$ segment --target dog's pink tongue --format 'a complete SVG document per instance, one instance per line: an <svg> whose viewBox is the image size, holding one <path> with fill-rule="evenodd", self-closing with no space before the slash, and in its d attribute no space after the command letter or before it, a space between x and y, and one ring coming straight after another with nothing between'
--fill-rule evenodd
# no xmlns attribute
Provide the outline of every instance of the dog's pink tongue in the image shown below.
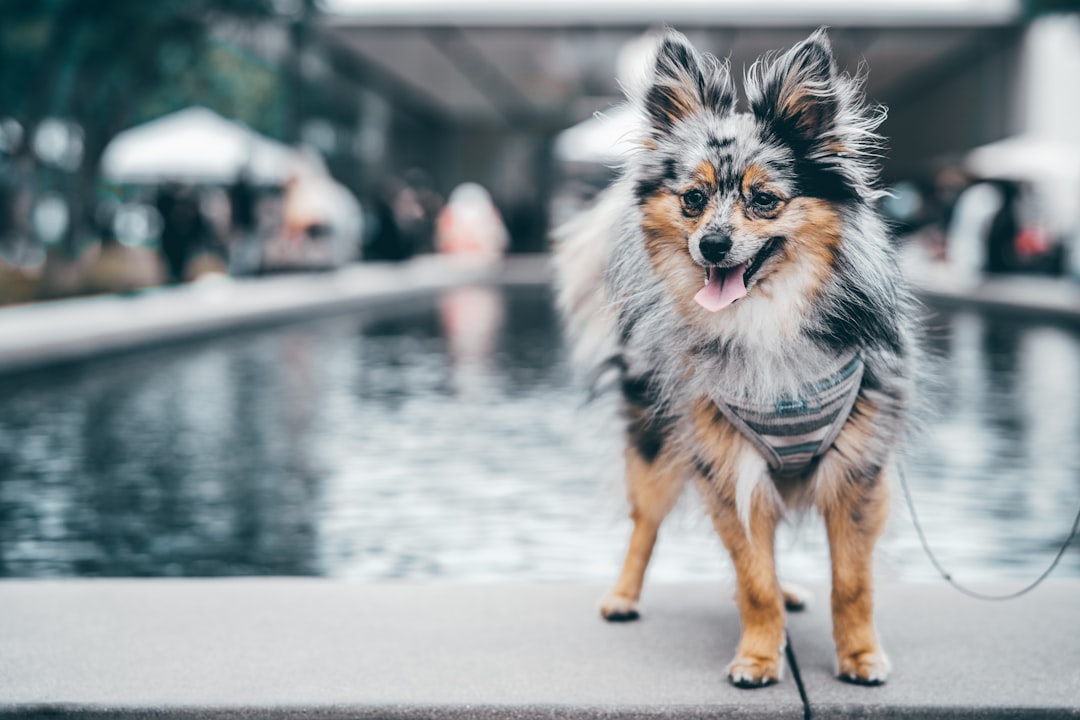
<svg viewBox="0 0 1080 720"><path fill-rule="evenodd" d="M746 296L747 292L743 279L746 267L744 263L732 268L709 268L707 284L695 296L695 301L708 311L715 312Z"/></svg>

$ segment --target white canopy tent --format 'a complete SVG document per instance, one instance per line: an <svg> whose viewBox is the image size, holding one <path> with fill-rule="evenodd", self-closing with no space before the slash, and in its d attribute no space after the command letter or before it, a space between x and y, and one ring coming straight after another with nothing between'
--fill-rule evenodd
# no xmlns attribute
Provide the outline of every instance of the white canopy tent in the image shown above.
<svg viewBox="0 0 1080 720"><path fill-rule="evenodd" d="M1035 181L1066 180L1075 181L1080 178L1080 146L1064 141L1031 134L1024 134L1011 137L976 148L969 153L966 159L966 166L979 177Z"/></svg>
<svg viewBox="0 0 1080 720"><path fill-rule="evenodd" d="M1005 179L1029 182L1035 189L1043 210L1052 230L1069 234L1075 233L1080 225L1080 215L1077 211L1080 194L1080 146L1066 141L1033 134L1022 134L978 147L968 153L964 165L977 177L989 179Z"/></svg>
<svg viewBox="0 0 1080 720"><path fill-rule="evenodd" d="M558 135L555 142L555 154L561 161L568 162L592 163L613 166L621 164L635 147L633 140L641 131L641 122L637 112L628 106L617 106L603 113L598 113L582 122L565 130Z"/></svg>
<svg viewBox="0 0 1080 720"><path fill-rule="evenodd" d="M283 184L291 175L297 162L297 152L289 146L264 136L242 124L225 118L204 107L190 107L126 130L115 137L106 149L102 161L103 174L106 181L120 183L154 183L173 180L200 183L226 183L234 181L245 167L253 183Z"/></svg>

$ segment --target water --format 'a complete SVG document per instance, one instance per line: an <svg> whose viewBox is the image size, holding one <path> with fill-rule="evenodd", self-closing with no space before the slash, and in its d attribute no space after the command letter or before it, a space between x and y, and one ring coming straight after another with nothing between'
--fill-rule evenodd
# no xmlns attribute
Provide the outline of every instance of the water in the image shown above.
<svg viewBox="0 0 1080 720"><path fill-rule="evenodd" d="M467 288L390 309L333 317L0 379L0 575L9 577L311 575L364 579L445 579L457 581L607 580L616 572L628 531L619 485L618 428L600 410L581 411L582 391L572 383L548 290ZM1080 333L1056 327L1024 324L984 314L938 314L929 333L941 358L937 412L913 448L908 474L928 534L945 563L963 580L1026 579L1041 570L1070 524L1080 493ZM650 576L662 580L705 580L731 577L723 551L691 494L663 531ZM933 578L899 497L878 554L879 574L905 581ZM827 554L820 523L811 518L780 538L783 575L815 582L828 578ZM1073 548L1058 570L1061 576L1080 576L1080 552Z"/></svg>

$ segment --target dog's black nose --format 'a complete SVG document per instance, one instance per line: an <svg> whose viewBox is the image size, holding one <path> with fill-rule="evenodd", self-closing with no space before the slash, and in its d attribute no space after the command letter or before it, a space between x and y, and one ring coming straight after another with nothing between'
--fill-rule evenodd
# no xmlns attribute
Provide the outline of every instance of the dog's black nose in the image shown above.
<svg viewBox="0 0 1080 720"><path fill-rule="evenodd" d="M714 263L719 263L725 258L731 248L732 244L730 236L721 234L710 234L701 238L699 245L700 251L703 257L707 262Z"/></svg>

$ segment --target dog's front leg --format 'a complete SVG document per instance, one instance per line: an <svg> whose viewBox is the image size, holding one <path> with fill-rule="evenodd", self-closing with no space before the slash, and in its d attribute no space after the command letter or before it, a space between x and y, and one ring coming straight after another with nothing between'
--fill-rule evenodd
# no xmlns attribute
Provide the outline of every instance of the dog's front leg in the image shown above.
<svg viewBox="0 0 1080 720"><path fill-rule="evenodd" d="M677 500L683 488L683 472L663 455L648 460L632 445L626 449L627 488L631 509L630 515L633 522L633 529L623 567L615 586L601 602L601 616L610 621L627 621L639 618L638 604L646 571L657 537L660 525Z"/></svg>
<svg viewBox="0 0 1080 720"><path fill-rule="evenodd" d="M837 473L833 492L819 502L819 508L825 520L832 562L832 607L833 631L838 657L838 674L841 679L858 684L877 685L884 683L889 671L889 661L879 645L873 622L872 558L874 545L883 528L888 512L887 486L882 472L869 477Z"/></svg>
<svg viewBox="0 0 1080 720"><path fill-rule="evenodd" d="M728 677L734 685L744 688L760 687L779 681L782 673L785 636L784 598L776 576L774 560L774 541L780 510L762 459L751 447L744 445L742 451L745 460L737 464L733 483L705 479L703 488L715 527L731 556L737 579L736 598L742 622L742 634L735 658L728 667Z"/></svg>

